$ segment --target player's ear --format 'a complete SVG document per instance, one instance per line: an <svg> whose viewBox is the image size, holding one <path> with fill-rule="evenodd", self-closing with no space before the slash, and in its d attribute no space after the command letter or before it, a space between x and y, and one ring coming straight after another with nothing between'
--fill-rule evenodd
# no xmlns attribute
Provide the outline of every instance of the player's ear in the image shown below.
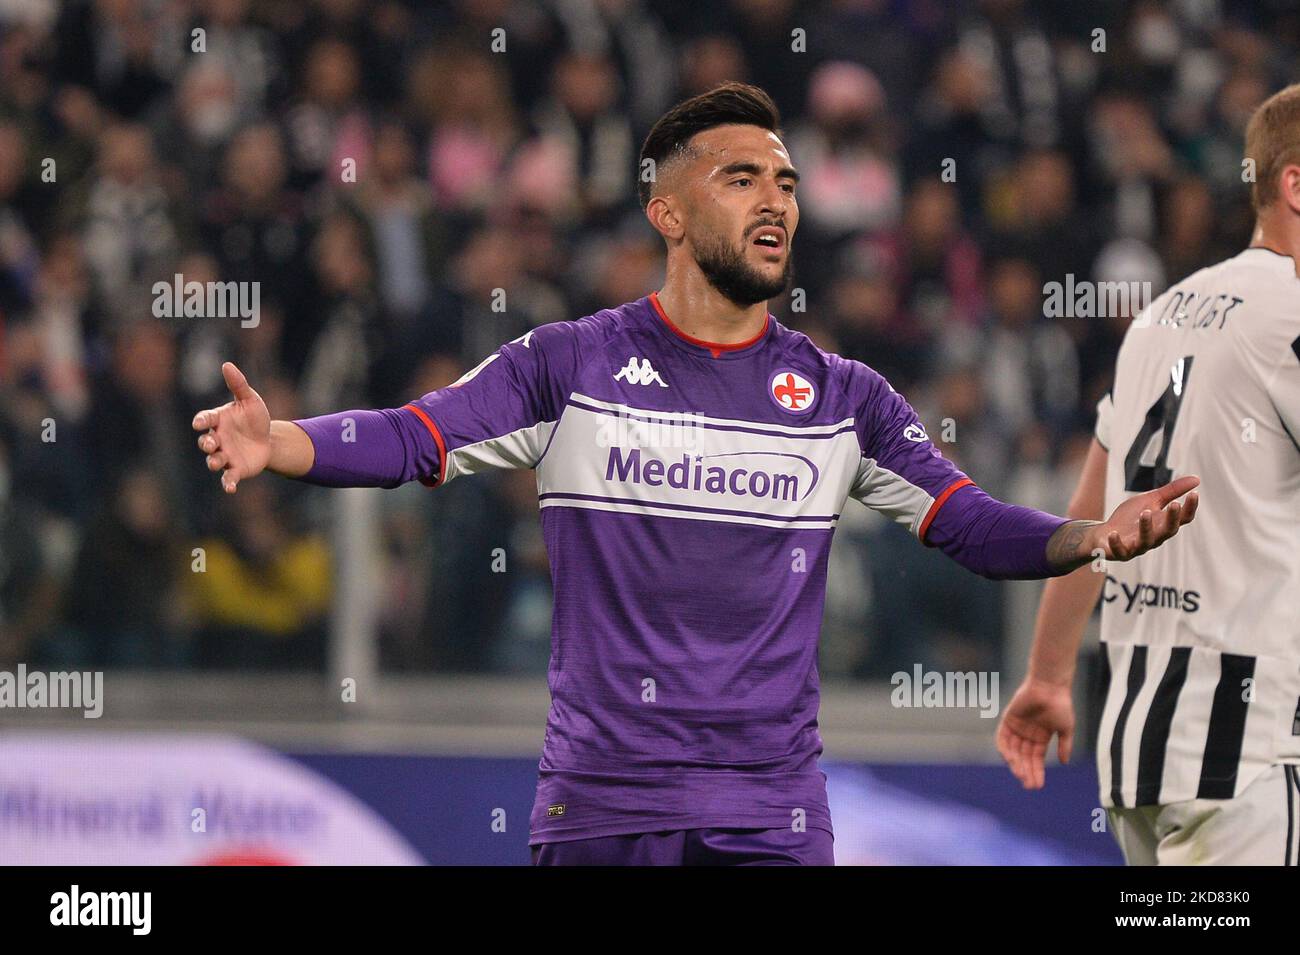
<svg viewBox="0 0 1300 955"><path fill-rule="evenodd" d="M654 196L648 203L645 212L652 226L665 238L675 240L681 238L684 233L684 227L677 203L668 196Z"/></svg>
<svg viewBox="0 0 1300 955"><path fill-rule="evenodd" d="M1283 167L1279 177L1279 193L1294 214L1300 215L1300 164L1289 164Z"/></svg>

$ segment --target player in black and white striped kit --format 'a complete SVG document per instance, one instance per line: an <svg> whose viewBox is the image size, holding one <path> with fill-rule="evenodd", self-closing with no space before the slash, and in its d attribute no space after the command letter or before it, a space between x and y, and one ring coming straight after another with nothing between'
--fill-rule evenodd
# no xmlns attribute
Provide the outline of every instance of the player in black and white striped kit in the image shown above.
<svg viewBox="0 0 1300 955"><path fill-rule="evenodd" d="M1118 356L1114 387L1099 405L1096 433L1069 515L1099 520L1123 499L1189 473L1200 475L1206 511L1176 539L1127 563L1096 564L1048 582L1040 607L1028 675L1004 714L997 738L1001 754L1027 789L1043 786L1045 752L1056 734L1061 761L1069 760L1074 720L1070 694L1077 652L1092 607L1101 596L1105 701L1099 730L1097 758L1102 802L1128 864L1300 864L1300 467L1300 90L1297 83L1260 105L1247 128L1246 153L1257 171L1250 195L1258 218L1249 248L1174 285L1133 320Z"/></svg>

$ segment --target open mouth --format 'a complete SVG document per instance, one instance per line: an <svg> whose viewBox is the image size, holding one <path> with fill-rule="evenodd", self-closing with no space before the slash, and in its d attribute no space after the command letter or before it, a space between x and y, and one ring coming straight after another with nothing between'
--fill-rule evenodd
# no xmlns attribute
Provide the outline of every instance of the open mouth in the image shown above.
<svg viewBox="0 0 1300 955"><path fill-rule="evenodd" d="M751 242L763 250L775 253L780 253L785 249L786 239L784 230L774 227L765 227L756 231Z"/></svg>

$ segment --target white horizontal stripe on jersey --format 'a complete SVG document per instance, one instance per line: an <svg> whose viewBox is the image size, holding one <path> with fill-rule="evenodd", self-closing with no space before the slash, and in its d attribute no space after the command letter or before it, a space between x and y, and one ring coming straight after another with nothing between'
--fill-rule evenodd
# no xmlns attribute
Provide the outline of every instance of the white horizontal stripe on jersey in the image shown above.
<svg viewBox="0 0 1300 955"><path fill-rule="evenodd" d="M861 462L850 492L853 497L867 506L884 514L894 521L905 525L913 536L919 538L920 527L934 502L934 497L920 487L913 484L897 473L878 465L875 459L864 458Z"/></svg>
<svg viewBox="0 0 1300 955"><path fill-rule="evenodd" d="M666 518L710 521L793 530L823 530L832 529L838 524L838 514L823 520L814 520L795 522L784 521L760 515L721 511L693 512L660 507L636 501L590 501L578 499L549 498L540 501L540 508L574 508Z"/></svg>
<svg viewBox="0 0 1300 955"><path fill-rule="evenodd" d="M572 507L686 519L743 523L786 528L833 528L859 468L862 453L850 418L834 425L794 427L735 419L661 412L574 395L566 406L537 470L539 498L543 507Z"/></svg>
<svg viewBox="0 0 1300 955"><path fill-rule="evenodd" d="M792 435L828 435L854 425L855 419L850 417L834 424L822 425L786 425L701 415L687 410L667 412L635 408L627 405L596 399L573 392L569 399L623 415L650 418L665 421L678 421L687 420L701 424L742 427Z"/></svg>
<svg viewBox="0 0 1300 955"><path fill-rule="evenodd" d="M445 472L444 483L457 477L494 469L528 469L536 466L556 426L556 422L540 422L535 425L453 449L448 451Z"/></svg>

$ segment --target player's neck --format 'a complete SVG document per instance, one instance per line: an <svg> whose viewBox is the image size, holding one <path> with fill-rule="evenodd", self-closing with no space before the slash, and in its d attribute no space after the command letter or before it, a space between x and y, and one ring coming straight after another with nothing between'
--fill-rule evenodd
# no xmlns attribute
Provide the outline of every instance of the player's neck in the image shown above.
<svg viewBox="0 0 1300 955"><path fill-rule="evenodd" d="M1295 265L1297 276L1300 276L1300 219L1293 215L1284 217L1276 214L1269 214L1258 217L1249 245L1250 248L1261 248L1291 257Z"/></svg>
<svg viewBox="0 0 1300 955"><path fill-rule="evenodd" d="M675 327L690 337L706 342L726 345L747 342L759 335L765 326L768 314L766 301L743 307L728 299L720 293L700 274L695 281L685 278L675 281L671 274L656 296L665 314Z"/></svg>

